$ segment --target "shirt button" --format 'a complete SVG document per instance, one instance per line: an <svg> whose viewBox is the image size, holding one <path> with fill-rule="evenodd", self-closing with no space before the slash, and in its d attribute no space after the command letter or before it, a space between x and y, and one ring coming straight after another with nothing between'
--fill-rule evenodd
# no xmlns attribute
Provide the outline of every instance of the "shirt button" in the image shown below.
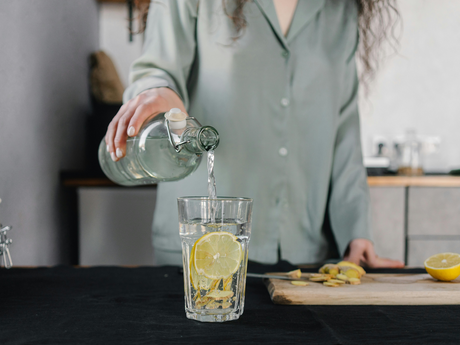
<svg viewBox="0 0 460 345"><path fill-rule="evenodd" d="M279 155L285 157L283 156L287 156L288 152L288 151L285 147L281 147L279 150Z"/></svg>
<svg viewBox="0 0 460 345"><path fill-rule="evenodd" d="M282 51L281 55L286 58L289 56L289 52L285 50L283 51Z"/></svg>
<svg viewBox="0 0 460 345"><path fill-rule="evenodd" d="M289 99L287 98L282 98L281 101L281 105L284 107L288 107L290 103Z"/></svg>

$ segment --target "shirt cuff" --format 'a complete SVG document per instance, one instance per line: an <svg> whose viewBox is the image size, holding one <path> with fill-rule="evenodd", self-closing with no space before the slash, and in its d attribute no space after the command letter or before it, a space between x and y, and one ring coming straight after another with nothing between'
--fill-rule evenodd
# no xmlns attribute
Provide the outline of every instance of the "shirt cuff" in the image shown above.
<svg viewBox="0 0 460 345"><path fill-rule="evenodd" d="M176 87L174 82L166 78L162 78L151 76L147 76L142 78L141 78L136 81L129 86L125 91L123 95L123 103L127 102L141 93L147 90L157 88L161 88L163 87L168 88L175 92L183 102L183 98Z"/></svg>

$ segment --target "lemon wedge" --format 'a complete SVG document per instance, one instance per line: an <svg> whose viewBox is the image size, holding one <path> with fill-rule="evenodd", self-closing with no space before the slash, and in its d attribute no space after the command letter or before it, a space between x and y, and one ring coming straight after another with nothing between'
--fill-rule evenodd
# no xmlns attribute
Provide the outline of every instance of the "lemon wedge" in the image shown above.
<svg viewBox="0 0 460 345"><path fill-rule="evenodd" d="M460 254L452 253L441 253L432 256L427 259L424 264L426 271L434 278L443 281L450 281L456 279L460 274Z"/></svg>
<svg viewBox="0 0 460 345"><path fill-rule="evenodd" d="M194 257L195 245L194 245L191 252L190 259L190 277L191 283L194 289L197 290L203 289L204 290L209 290L213 284L214 280L206 278L206 277L197 273L193 263L194 261Z"/></svg>
<svg viewBox="0 0 460 345"><path fill-rule="evenodd" d="M237 237L230 233L226 232L212 232L207 234L206 234L196 241L194 248L194 265L198 275L203 275L207 278L212 280L224 278L227 278L238 270L242 257L242 247Z"/></svg>

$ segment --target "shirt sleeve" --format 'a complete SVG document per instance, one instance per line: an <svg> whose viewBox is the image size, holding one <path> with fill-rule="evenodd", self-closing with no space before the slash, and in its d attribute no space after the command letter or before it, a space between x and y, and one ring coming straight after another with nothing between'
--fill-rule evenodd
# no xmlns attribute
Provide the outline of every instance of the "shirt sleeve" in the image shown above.
<svg viewBox="0 0 460 345"><path fill-rule="evenodd" d="M329 214L332 230L335 237L340 255L344 255L349 243L354 239L360 238L372 240L371 235L370 197L367 181L367 174L363 164L360 134L360 124L358 106L358 81L354 59L351 60L345 80L344 90L350 90L348 101L342 106L338 120L333 160L329 204Z"/></svg>
<svg viewBox="0 0 460 345"><path fill-rule="evenodd" d="M166 87L171 89L179 95L187 109L189 102L187 91L187 80L195 57L196 45L195 33L197 17L198 0L156 0L151 1L145 34L145 39L142 56L132 63L130 71L130 86L124 91L123 101L126 102L146 90L161 87Z"/></svg>

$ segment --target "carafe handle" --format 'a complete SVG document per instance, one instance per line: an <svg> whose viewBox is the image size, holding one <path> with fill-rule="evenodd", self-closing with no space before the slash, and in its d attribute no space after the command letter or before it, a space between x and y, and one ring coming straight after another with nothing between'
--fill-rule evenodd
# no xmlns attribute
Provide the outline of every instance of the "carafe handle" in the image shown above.
<svg viewBox="0 0 460 345"><path fill-rule="evenodd" d="M170 128L169 119L165 118L165 121L168 134L169 141L177 153L179 153L182 149L184 147L182 146L191 142L190 140L183 141L176 144L172 136ZM191 120L195 121L197 120L193 117L188 117L187 120Z"/></svg>

